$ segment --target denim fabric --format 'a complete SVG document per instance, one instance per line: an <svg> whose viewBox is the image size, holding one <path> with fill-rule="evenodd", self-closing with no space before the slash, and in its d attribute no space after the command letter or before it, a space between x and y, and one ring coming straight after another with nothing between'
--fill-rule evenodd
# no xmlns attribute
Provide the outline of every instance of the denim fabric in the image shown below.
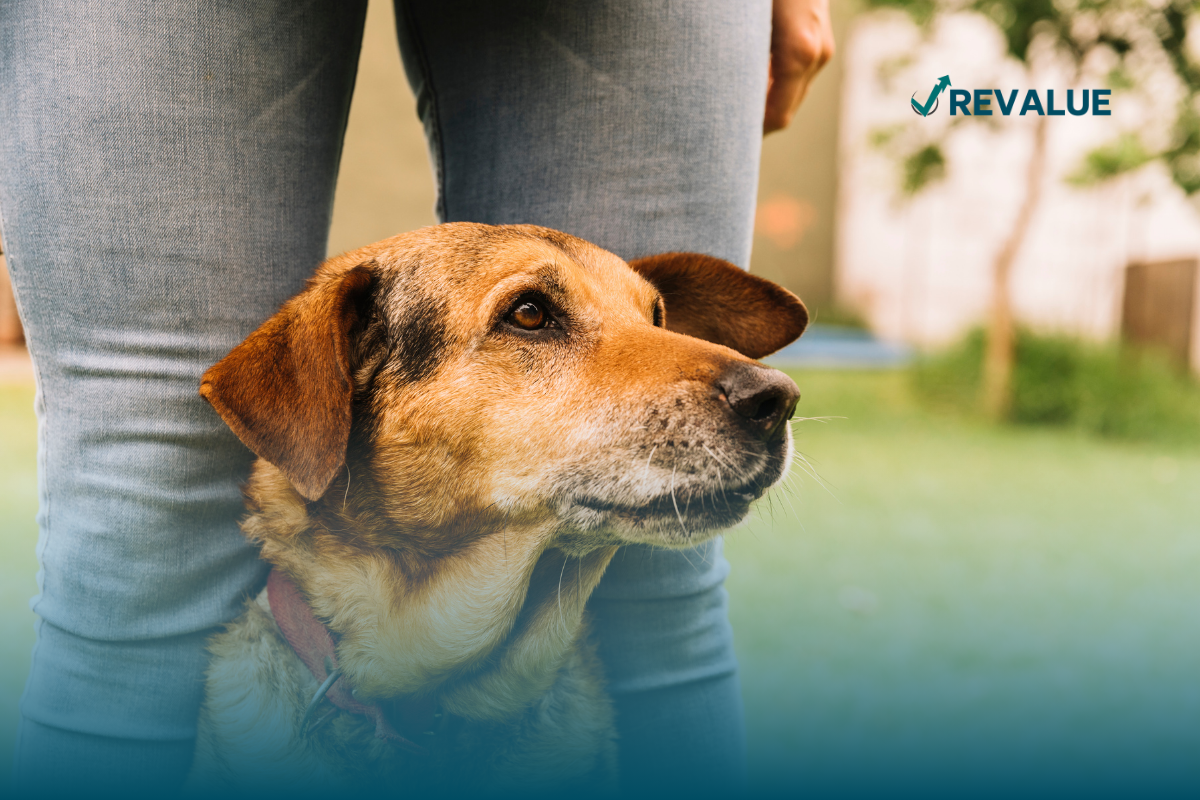
<svg viewBox="0 0 1200 800"><path fill-rule="evenodd" d="M0 225L38 379L40 511L39 637L22 707L18 775L41 790L76 776L95 789L109 776L130 776L157 751L162 781L180 778L202 694L205 637L238 613L241 599L262 584L264 569L236 528L242 507L238 484L252 458L196 393L200 375L296 291L324 254L336 175L365 14L365 1L7 0L0 9ZM768 0L563 2L398 3L399 35L438 176L442 219L538 223L575 233L627 257L677 249L698 250L747 263L766 81L770 10ZM696 781L727 781L740 770L741 713L722 579L727 567L716 544L697 554L631 549L618 556L595 597L596 627L627 743L672 740L659 771L685 770ZM626 744L621 757L636 776L640 757Z"/></svg>
<svg viewBox="0 0 1200 800"><path fill-rule="evenodd" d="M405 65L427 133L438 178L439 218L494 223L532 222L572 233L627 258L674 250L700 251L748 266L768 69L771 3L767 0L591 0L587 2L448 0L436 3L399 1L397 19Z"/></svg>

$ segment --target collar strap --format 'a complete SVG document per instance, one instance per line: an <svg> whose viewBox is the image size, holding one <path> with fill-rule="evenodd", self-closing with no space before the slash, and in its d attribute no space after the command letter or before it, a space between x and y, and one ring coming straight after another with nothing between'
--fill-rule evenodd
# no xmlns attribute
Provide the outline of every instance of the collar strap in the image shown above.
<svg viewBox="0 0 1200 800"><path fill-rule="evenodd" d="M267 581L267 596L271 612L283 636L320 685L308 707L300 729L305 730L324 697L337 708L356 715L366 716L375 722L375 736L414 754L428 755L428 749L401 735L391 723L380 704L364 702L358 699L338 665L334 639L325 625L317 619L295 583L278 568L272 568ZM440 718L434 698L411 699L395 704L395 710L405 730L432 731L436 720Z"/></svg>

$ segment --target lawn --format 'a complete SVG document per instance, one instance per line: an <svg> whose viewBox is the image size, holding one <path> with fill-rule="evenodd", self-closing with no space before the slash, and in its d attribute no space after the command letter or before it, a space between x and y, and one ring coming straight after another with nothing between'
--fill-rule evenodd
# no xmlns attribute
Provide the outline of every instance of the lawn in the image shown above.
<svg viewBox="0 0 1200 800"><path fill-rule="evenodd" d="M935 796L1162 793L1200 784L1200 453L1181 447L1119 444L1047 429L1000 429L923 412L912 403L905 373L803 372L795 375L803 393L799 414L842 418L795 422L798 449L807 460L746 525L729 534L727 550L734 567L729 583L748 714L752 774L759 788L842 796L854 793ZM0 748L11 743L18 695L33 633L26 600L33 590L35 513L32 390L0 386L0 633L6 637L0 668Z"/></svg>
<svg viewBox="0 0 1200 800"><path fill-rule="evenodd" d="M33 625L34 615L28 609L28 601L36 591L35 575L37 566L35 555L37 496L36 473L36 424L34 419L32 387L0 385L0 639L4 643L0 650L0 786L7 785L17 718L17 703L28 668L30 651L34 640Z"/></svg>
<svg viewBox="0 0 1200 800"><path fill-rule="evenodd" d="M1001 429L924 414L913 406L904 373L797 373L803 416L839 415L846 419L794 423L798 446L821 481L793 468L791 489L759 509L756 520L726 538L734 569L729 582L747 700L752 771L762 785L782 785L842 795L856 788L875 793L952 796L1140 793L1154 786L1162 793L1188 785L1200 794L1200 451L1112 443L1048 429Z"/></svg>

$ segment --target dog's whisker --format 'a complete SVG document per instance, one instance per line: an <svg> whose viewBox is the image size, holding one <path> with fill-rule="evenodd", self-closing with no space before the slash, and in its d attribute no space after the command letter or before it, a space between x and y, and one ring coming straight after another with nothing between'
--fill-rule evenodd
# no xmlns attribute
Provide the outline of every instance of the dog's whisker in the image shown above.
<svg viewBox="0 0 1200 800"><path fill-rule="evenodd" d="M797 467L801 473L805 474L811 477L819 483L820 482L819 477L815 475L812 471L811 465L807 465L798 459L793 462L793 465Z"/></svg>
<svg viewBox="0 0 1200 800"><path fill-rule="evenodd" d="M722 498L727 505L728 499L722 473L721 466L722 462L710 448L706 445L702 445L703 449L717 464L716 468L717 472L719 486L722 494Z"/></svg>
<svg viewBox="0 0 1200 800"><path fill-rule="evenodd" d="M687 529L682 516L679 510L675 493L675 483L676 467L673 466L670 489L670 493L674 509L681 528L686 538L691 539L691 534Z"/></svg>
<svg viewBox="0 0 1200 800"><path fill-rule="evenodd" d="M787 480L781 483L780 488L788 505L792 505L792 498L800 499L799 487L797 486L798 476L788 475ZM805 528L804 519L796 512L796 522L800 524L800 529L808 533L808 528ZM792 512L796 511L796 506L792 506Z"/></svg>
<svg viewBox="0 0 1200 800"><path fill-rule="evenodd" d="M699 574L699 569L692 561L688 556L687 551L679 551L681 555L688 564Z"/></svg>
<svg viewBox="0 0 1200 800"><path fill-rule="evenodd" d="M706 445L701 444L703 448L716 462L732 469L735 468L715 453Z"/></svg>
<svg viewBox="0 0 1200 800"><path fill-rule="evenodd" d="M789 473L781 484L777 487L781 493L791 506L791 497L794 496L799 500L799 488L798 483L799 477L793 473ZM803 531L808 532L802 518L797 512L795 515L795 521L800 524ZM793 512L795 510L793 505Z"/></svg>
<svg viewBox="0 0 1200 800"><path fill-rule="evenodd" d="M657 444L652 447L652 448L646 463L643 480L648 480L649 476L649 472L652 460L657 449L659 448Z"/></svg>
<svg viewBox="0 0 1200 800"><path fill-rule="evenodd" d="M781 498L782 497L783 501L787 503L792 512L792 515L795 520L799 521L799 515L791 501L791 497L788 497L787 493L780 493Z"/></svg>
<svg viewBox="0 0 1200 800"><path fill-rule="evenodd" d="M813 477L822 488L832 497L840 503L841 501L826 482L820 477L815 468L804 454L797 450L795 453L795 458L804 465L802 469Z"/></svg>
<svg viewBox="0 0 1200 800"><path fill-rule="evenodd" d="M567 624L562 606L562 580L568 559L564 558L558 582L557 595L557 604L559 616L560 629L564 637L569 636L569 627Z"/></svg>

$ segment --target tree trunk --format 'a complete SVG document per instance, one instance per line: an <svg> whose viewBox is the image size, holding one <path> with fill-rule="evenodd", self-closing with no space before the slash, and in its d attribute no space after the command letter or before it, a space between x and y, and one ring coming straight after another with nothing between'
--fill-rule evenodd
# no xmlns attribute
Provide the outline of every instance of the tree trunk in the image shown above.
<svg viewBox="0 0 1200 800"><path fill-rule="evenodd" d="M1026 173L1025 196L1012 229L993 262L993 293L983 371L983 407L988 416L997 421L1007 419L1010 413L1012 396L1012 377L1015 358L1015 332L1011 304L1011 270L1025 239L1040 200L1046 152L1047 132L1047 119L1043 116L1038 118L1033 134L1032 150Z"/></svg>

